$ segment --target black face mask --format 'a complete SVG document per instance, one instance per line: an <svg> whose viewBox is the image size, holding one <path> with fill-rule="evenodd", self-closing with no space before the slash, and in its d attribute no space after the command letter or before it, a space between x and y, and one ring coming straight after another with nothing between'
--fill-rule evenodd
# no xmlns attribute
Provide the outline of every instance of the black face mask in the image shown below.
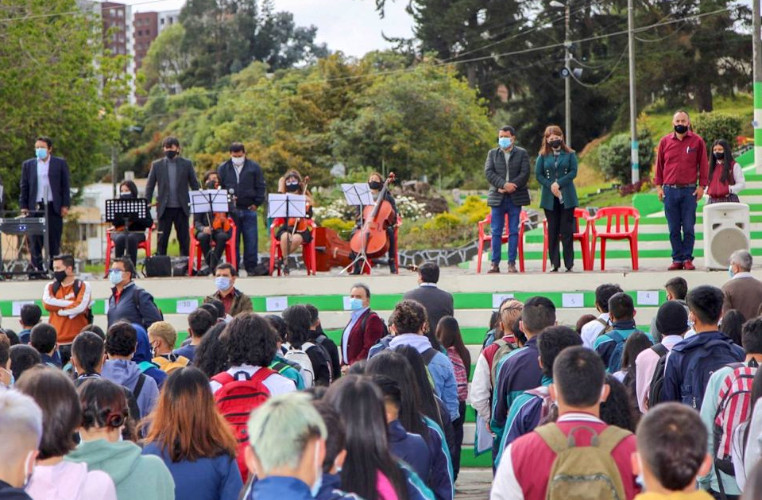
<svg viewBox="0 0 762 500"><path fill-rule="evenodd" d="M683 134L687 132L688 131L688 127L685 125L675 125L674 128L675 132L679 134Z"/></svg>
<svg viewBox="0 0 762 500"><path fill-rule="evenodd" d="M376 181L372 181L368 183L370 189L374 190L378 190L382 189L383 185L383 183Z"/></svg>
<svg viewBox="0 0 762 500"><path fill-rule="evenodd" d="M120 193L120 198L123 199L127 199L132 198L132 193Z"/></svg>
<svg viewBox="0 0 762 500"><path fill-rule="evenodd" d="M206 189L211 190L217 189L217 185L216 182L210 180L205 184Z"/></svg>
<svg viewBox="0 0 762 500"><path fill-rule="evenodd" d="M714 152L713 154L715 159L719 160L723 160L725 158L725 154L724 151L720 153L718 153Z"/></svg>
<svg viewBox="0 0 762 500"><path fill-rule="evenodd" d="M548 145L553 149L557 149L561 147L562 145L562 141L560 140L551 140L553 141L548 141Z"/></svg>
<svg viewBox="0 0 762 500"><path fill-rule="evenodd" d="M54 275L54 279L59 282L63 282L66 278L66 276L67 276L65 271L56 271L52 274Z"/></svg>
<svg viewBox="0 0 762 500"><path fill-rule="evenodd" d="M171 160L175 158L178 154L178 152L173 150L168 150L170 151L165 151L165 154L167 158Z"/></svg>
<svg viewBox="0 0 762 500"><path fill-rule="evenodd" d="M290 184L292 183L288 184L286 184L286 191L290 192L294 192L299 190L299 184L297 183Z"/></svg>

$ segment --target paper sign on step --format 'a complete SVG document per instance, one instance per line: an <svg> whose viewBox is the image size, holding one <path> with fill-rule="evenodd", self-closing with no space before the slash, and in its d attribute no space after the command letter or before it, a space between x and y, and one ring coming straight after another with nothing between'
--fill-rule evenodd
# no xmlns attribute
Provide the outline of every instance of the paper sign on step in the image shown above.
<svg viewBox="0 0 762 500"><path fill-rule="evenodd" d="M637 291L637 304L643 306L659 306L659 291Z"/></svg>
<svg viewBox="0 0 762 500"><path fill-rule="evenodd" d="M584 293L562 293L562 308L580 308L584 307Z"/></svg>
<svg viewBox="0 0 762 500"><path fill-rule="evenodd" d="M273 297L266 297L266 312L277 312L284 311L288 306L288 296L277 296Z"/></svg>
<svg viewBox="0 0 762 500"><path fill-rule="evenodd" d="M506 299L514 299L514 293L494 293L492 296L492 309L498 309L502 303Z"/></svg>
<svg viewBox="0 0 762 500"><path fill-rule="evenodd" d="M196 310L199 306L198 299L187 299L185 300L178 300L176 307L176 314L189 314Z"/></svg>
<svg viewBox="0 0 762 500"><path fill-rule="evenodd" d="M13 301L12 304L12 316L20 316L21 310L22 307L27 304L32 304L36 303L32 300L28 300L26 301Z"/></svg>

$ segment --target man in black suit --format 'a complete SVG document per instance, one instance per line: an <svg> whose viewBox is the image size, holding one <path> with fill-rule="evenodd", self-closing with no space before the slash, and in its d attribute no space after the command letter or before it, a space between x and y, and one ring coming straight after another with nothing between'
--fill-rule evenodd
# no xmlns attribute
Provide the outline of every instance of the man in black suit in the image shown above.
<svg viewBox="0 0 762 500"><path fill-rule="evenodd" d="M243 267L249 275L253 275L258 262L258 252L257 209L264 203L266 187L262 169L257 163L246 157L244 145L239 142L231 143L230 150L231 158L219 166L217 172L221 187L233 193L235 201L235 209L230 213L237 228L236 255L237 262L241 264L241 239L243 239Z"/></svg>
<svg viewBox="0 0 762 500"><path fill-rule="evenodd" d="M429 324L429 336L435 336L437 326L440 319L445 316L454 316L454 309L453 296L449 293L438 288L437 284L439 280L440 270L437 264L432 262L426 262L418 268L418 288L405 293L403 299L409 299L416 300L425 307Z"/></svg>
<svg viewBox="0 0 762 500"><path fill-rule="evenodd" d="M159 189L157 200L158 229L159 233L157 254L166 255L170 233L173 225L177 234L181 256L188 256L190 240L189 233L189 191L199 189L199 183L191 162L187 159L179 157L180 144L177 138L168 137L164 140L163 147L165 158L154 161L151 167L146 186L146 200L152 201L154 188L158 182Z"/></svg>
<svg viewBox="0 0 762 500"><path fill-rule="evenodd" d="M63 217L67 216L70 205L70 175L68 165L63 158L52 156L52 139L42 136L36 139L35 146L35 158L27 160L23 163L20 184L20 206L22 215L28 215L43 216L46 209L48 220L49 246L49 258L60 253L61 240L63 228ZM39 271L44 271L42 252L44 244L44 236L30 236L32 265ZM52 260L47 264L52 270Z"/></svg>
<svg viewBox="0 0 762 500"><path fill-rule="evenodd" d="M508 273L517 273L516 263L519 232L519 224L522 207L530 204L530 198L527 186L530 173L529 157L526 150L515 145L516 133L514 128L510 126L504 126L499 130L498 147L489 151L485 164L485 175L490 186L487 203L491 208L491 233L492 237L491 250L492 265L488 273L499 273L499 265L501 257L502 239L505 215L509 216L508 261Z"/></svg>

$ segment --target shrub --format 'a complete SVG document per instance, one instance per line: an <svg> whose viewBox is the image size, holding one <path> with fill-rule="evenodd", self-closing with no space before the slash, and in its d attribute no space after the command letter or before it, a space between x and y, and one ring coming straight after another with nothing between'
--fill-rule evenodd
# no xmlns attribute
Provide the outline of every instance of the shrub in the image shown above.
<svg viewBox="0 0 762 500"><path fill-rule="evenodd" d="M442 213L436 215L433 219L423 224L423 228L429 231L448 231L457 228L461 223L461 219L456 215L448 213Z"/></svg>
<svg viewBox="0 0 762 500"><path fill-rule="evenodd" d="M607 179L616 181L622 184L631 184L631 147L629 134L617 134L608 143L600 147L599 158L601 170ZM654 143L647 130L642 129L639 135L639 142L638 146L641 177L645 178L650 171L654 158Z"/></svg>
<svg viewBox="0 0 762 500"><path fill-rule="evenodd" d="M477 196L471 195L466 198L462 205L455 210L456 213L466 216L468 219L469 223L475 224L486 218L490 211L490 209L485 200L484 200Z"/></svg>
<svg viewBox="0 0 762 500"><path fill-rule="evenodd" d="M715 140L723 139L727 140L730 144L735 144L736 137L740 135L743 125L743 121L741 117L719 112L699 113L692 122L693 130L704 139L709 148Z"/></svg>
<svg viewBox="0 0 762 500"><path fill-rule="evenodd" d="M355 226L354 220L346 220L338 218L328 218L323 220L322 221L321 226L333 229L344 239L349 239L352 230Z"/></svg>

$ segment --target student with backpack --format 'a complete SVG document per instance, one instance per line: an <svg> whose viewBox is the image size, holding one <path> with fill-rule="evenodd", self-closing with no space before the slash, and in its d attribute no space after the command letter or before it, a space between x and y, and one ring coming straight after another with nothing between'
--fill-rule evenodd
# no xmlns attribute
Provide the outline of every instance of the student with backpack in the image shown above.
<svg viewBox="0 0 762 500"><path fill-rule="evenodd" d="M436 395L443 401L451 420L456 420L459 416L459 404L454 369L452 363L447 355L433 348L430 341L425 334L427 330L427 319L424 307L415 300L402 300L395 307L392 314L393 324L397 333L393 338L389 347L394 350L402 346L409 346L417 350L421 355L433 381Z"/></svg>
<svg viewBox="0 0 762 500"><path fill-rule="evenodd" d="M602 284L597 287L595 291L595 306L600 315L595 319L590 321L581 328L581 335L584 346L593 349L596 340L611 324L609 312L609 299L614 295L623 291L618 284Z"/></svg>
<svg viewBox="0 0 762 500"><path fill-rule="evenodd" d="M707 431L696 412L676 403L667 403L656 407L647 413L637 428L637 451L632 461L634 470L642 479L646 492L637 496L635 500L712 500L711 496L696 487L697 478L711 469L711 460L706 447Z"/></svg>
<svg viewBox="0 0 762 500"><path fill-rule="evenodd" d="M678 276L669 279L664 285L667 302L675 302L682 305L687 315L688 311L688 308L685 300L688 292L688 286L687 281L683 278ZM663 334L659 328L655 316L650 323L649 333L655 342L661 342Z"/></svg>
<svg viewBox="0 0 762 500"><path fill-rule="evenodd" d="M515 499L538 500L552 500L570 498L587 498L599 500L633 499L639 490L633 470L631 457L636 449L635 437L630 432L605 424L599 417L601 400L605 400L608 394L608 386L604 384L606 372L599 355L584 347L569 347L559 354L553 365L554 382L549 389L552 398L557 401L559 412L558 421L540 427L516 440L506 449L498 466L491 492L491 500Z"/></svg>
<svg viewBox="0 0 762 500"><path fill-rule="evenodd" d="M143 455L155 455L161 458L173 476L176 499L191 498L195 500L237 500L243 485L241 475L236 462L237 442L232 430L217 409L207 378L199 369L187 367L175 371L168 379L159 401L149 420Z"/></svg>
<svg viewBox="0 0 762 500"><path fill-rule="evenodd" d="M636 396L638 407L641 413L645 413L648 409L658 403L667 355L673 347L683 340L683 336L688 329L688 316L684 306L676 301L667 301L659 307L655 319L658 330L661 334L661 342L641 352L635 360L636 374Z"/></svg>
<svg viewBox="0 0 762 500"><path fill-rule="evenodd" d="M693 323L697 334L675 345L667 359L661 395L661 401L677 401L688 405L697 410L701 408L705 390L712 374L719 369L731 363L743 361L744 357L743 349L733 344L731 340L717 329L722 314L723 294L720 289L709 285L693 288L687 296L689 322Z"/></svg>
<svg viewBox="0 0 762 500"><path fill-rule="evenodd" d="M576 332L565 326L553 326L544 329L537 338L537 345L539 353L539 358L538 362L542 371L542 385L527 391L517 397L511 406L503 439L496 459L498 463L504 449L521 436L530 432L540 425L553 420L554 414L557 410L550 396L549 387L553 382L553 364L557 356L566 348L582 345L582 340Z"/></svg>
<svg viewBox="0 0 762 500"><path fill-rule="evenodd" d="M495 436L495 444L493 448L493 459L497 458L505 427L509 410L515 398L526 391L540 386L542 381L542 371L538 363L537 336L546 328L556 324L556 312L555 305L546 297L537 296L531 298L525 303L521 314L520 329L528 339L523 347L510 352L500 360L495 371L496 375L495 379L492 412L490 427Z"/></svg>
<svg viewBox="0 0 762 500"><path fill-rule="evenodd" d="M319 311L314 305L310 304L305 305L310 313L311 321L309 336L309 340L323 348L330 359L331 369L333 379L339 378L341 374L341 366L339 353L337 345L325 334L322 328L319 316Z"/></svg>
<svg viewBox="0 0 762 500"><path fill-rule="evenodd" d="M163 315L156 305L152 295L135 284L136 272L133 262L129 257L115 258L108 276L113 288L108 303L107 315L109 327L117 322L122 320L132 323L140 323L146 328L155 322L163 320Z"/></svg>
<svg viewBox="0 0 762 500"><path fill-rule="evenodd" d="M165 321L160 321L151 325L147 331L151 349L153 353L152 362L168 375L172 373L178 369L189 365L190 360L184 356L179 356L173 353L173 349L177 341L177 333L174 327L169 323Z"/></svg>
<svg viewBox="0 0 762 500"><path fill-rule="evenodd" d="M289 360L284 357L283 343L286 342L287 331L287 327L284 320L280 316L274 315L267 315L265 318L276 333L276 343L277 347L276 354L271 363L269 368L294 382L296 389L300 391L306 389L301 367L298 363Z"/></svg>
<svg viewBox="0 0 762 500"><path fill-rule="evenodd" d="M625 343L631 334L639 331L636 327L634 318L635 314L634 302L632 297L622 292L613 295L609 300L609 314L611 325L600 334L594 343L594 349L601 357L609 373L615 373L620 370Z"/></svg>
<svg viewBox="0 0 762 500"><path fill-rule="evenodd" d="M243 453L248 441L246 426L249 413L260 406L270 397L295 391L293 382L268 368L277 351L276 334L264 318L254 313L241 313L228 324L221 338L231 368L212 377L210 383L218 409L233 428L238 443L237 456L242 478L246 479L248 474Z"/></svg>
<svg viewBox="0 0 762 500"><path fill-rule="evenodd" d="M304 367L305 363L296 358L301 358L300 351L307 355L314 377L313 386L328 386L333 380L330 358L325 349L310 340L310 331L311 317L306 305L295 305L287 308L282 314L287 326L287 331L289 350L286 355L286 359L292 359Z"/></svg>
<svg viewBox="0 0 762 500"><path fill-rule="evenodd" d="M158 398L158 386L154 379L142 373L138 365L132 359L137 347L137 332L131 324L121 321L114 324L108 329L106 337L105 348L108 358L104 364L101 374L103 378L107 379L132 391L140 410L140 418L147 416L153 409Z"/></svg>
<svg viewBox="0 0 762 500"><path fill-rule="evenodd" d="M32 328L29 345L30 345L39 352L43 364L60 369L62 368L60 357L57 350L57 333L54 327L47 323L41 323Z"/></svg>
<svg viewBox="0 0 762 500"><path fill-rule="evenodd" d="M737 498L741 492L735 480L735 471L732 458L732 441L737 428L749 419L754 403L752 399L752 387L759 363L762 359L762 320L756 319L744 325L742 332L742 343L746 356L744 362L732 363L715 371L710 377L701 409L701 419L709 430L708 445L714 466L708 474L700 478L701 485L714 496L723 500Z"/></svg>

